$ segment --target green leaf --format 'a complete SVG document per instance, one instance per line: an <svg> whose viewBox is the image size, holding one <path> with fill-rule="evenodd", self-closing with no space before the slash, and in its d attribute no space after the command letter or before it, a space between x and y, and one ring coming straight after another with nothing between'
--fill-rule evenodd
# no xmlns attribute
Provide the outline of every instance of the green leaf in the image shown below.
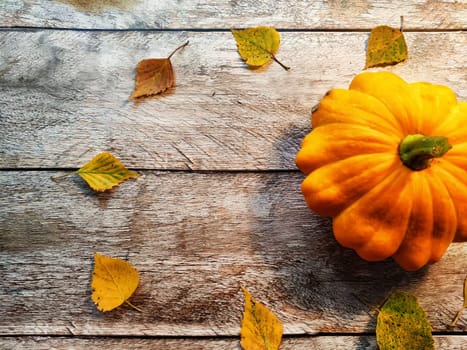
<svg viewBox="0 0 467 350"><path fill-rule="evenodd" d="M88 184L94 191L103 191L108 190L128 179L138 177L139 174L126 168L122 163L109 152L103 152L94 157L91 161L78 170L75 174L79 174Z"/></svg>
<svg viewBox="0 0 467 350"><path fill-rule="evenodd" d="M377 318L376 336L378 345L380 350L394 350L398 349L425 350L434 350L434 343L431 332L431 327L427 319L425 312L419 305L415 296L402 291L396 291L391 294L382 307Z"/></svg>
<svg viewBox="0 0 467 350"><path fill-rule="evenodd" d="M275 54L278 50L280 45L280 35L273 27L259 26L260 27L249 28L242 30L237 30L231 29L232 33L235 38L240 56L250 67L259 67L273 60L280 64L284 69L288 70L289 68L276 59Z"/></svg>
<svg viewBox="0 0 467 350"><path fill-rule="evenodd" d="M403 33L399 30L386 26L379 26L372 29L369 37L366 58L366 63L365 68L378 67L393 65L406 60L408 57L408 50Z"/></svg>

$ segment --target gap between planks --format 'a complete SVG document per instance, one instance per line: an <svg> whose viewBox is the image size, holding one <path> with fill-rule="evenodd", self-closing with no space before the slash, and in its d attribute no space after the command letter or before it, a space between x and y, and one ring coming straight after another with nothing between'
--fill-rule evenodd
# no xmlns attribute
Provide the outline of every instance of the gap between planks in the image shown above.
<svg viewBox="0 0 467 350"><path fill-rule="evenodd" d="M249 27L216 28L192 28L188 27L184 28L128 28L121 29L115 28L77 28L55 27L42 27L14 26L10 27L6 26L0 26L0 31L19 31L31 32L40 31L65 31L88 32L101 32L116 33L120 32L151 33L175 33L179 32L194 33L229 33L233 29L244 29ZM300 28L293 29L289 28L281 28L275 27L276 30L283 33L370 33L372 29L368 28L318 28L314 29ZM467 32L467 27L465 28L446 28L442 29L434 28L403 28L403 32L418 33L434 33L457 32Z"/></svg>

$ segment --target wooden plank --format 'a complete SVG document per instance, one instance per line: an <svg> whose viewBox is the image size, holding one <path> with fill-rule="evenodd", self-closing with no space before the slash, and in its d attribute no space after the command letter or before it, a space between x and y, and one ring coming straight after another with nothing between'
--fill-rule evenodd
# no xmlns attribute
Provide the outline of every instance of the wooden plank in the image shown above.
<svg viewBox="0 0 467 350"><path fill-rule="evenodd" d="M238 335L243 305L242 285L249 289L253 296L271 308L285 324L285 334L346 333L374 332L376 309L393 289L404 289L417 295L435 331L444 332L462 303L462 288L467 268L467 244L453 244L440 262L416 273L406 273L391 261L372 263L364 262L352 252L339 246L332 237L330 220L315 215L307 209L299 189L302 175L297 172L237 173L143 172L140 178L126 182L110 193L95 194L76 176L53 182L50 177L55 172L37 171L1 171L0 176L0 267L1 272L0 287L0 335L20 335L225 336ZM141 283L131 302L143 309L141 313L125 306L108 313L99 313L90 300L90 279L94 251L129 260L140 272ZM466 331L466 317L460 320L456 331Z"/></svg>
<svg viewBox="0 0 467 350"><path fill-rule="evenodd" d="M288 0L247 0L235 1L221 0L199 1L178 1L176 4L169 0L59 0L55 1L45 0L4 0L0 9L0 26L11 27L17 26L36 27L71 28L144 29L215 28L229 29L233 27L245 27L263 24L290 29L367 29L383 24L400 27L400 16L404 16L405 29L466 29L467 7L465 1L405 0L354 0L346 1L332 0L328 1Z"/></svg>
<svg viewBox="0 0 467 350"><path fill-rule="evenodd" d="M0 347L7 349L20 348L25 350L30 349L38 350L61 349L91 350L108 349L142 349L155 348L169 350L181 350L185 349L196 350L216 350L220 349L229 350L239 350L239 339L218 339L214 338L202 339L193 338L183 339L135 338L112 338L94 337L90 338L42 337L5 337L0 339ZM328 336L284 338L281 344L280 350L308 349L313 350L368 350L376 348L376 342L373 336L361 335L363 336ZM436 348L446 350L463 350L467 341L467 336L458 336L434 336Z"/></svg>
<svg viewBox="0 0 467 350"><path fill-rule="evenodd" d="M275 63L260 72L247 69L239 57L231 33L193 32L155 32L2 31L0 38L0 168L77 168L103 150L112 151L130 167L151 169L242 170L295 169L294 158L303 137L310 129L310 110L331 87L346 87L353 76L361 71L365 61L366 33L282 33L282 47L277 56L293 68L287 72ZM409 62L389 68L409 81L429 81L450 86L456 91L460 99L467 100L465 58L467 54L467 36L463 33L406 33L410 54ZM172 58L177 78L177 87L171 94L136 104L127 100L134 86L134 67L141 58L167 56L173 49L188 40L190 44Z"/></svg>

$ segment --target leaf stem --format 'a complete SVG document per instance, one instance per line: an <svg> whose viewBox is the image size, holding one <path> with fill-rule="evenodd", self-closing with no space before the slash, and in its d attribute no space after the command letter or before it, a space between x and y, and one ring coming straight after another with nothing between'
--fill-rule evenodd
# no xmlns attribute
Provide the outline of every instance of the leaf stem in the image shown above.
<svg viewBox="0 0 467 350"><path fill-rule="evenodd" d="M168 57L169 60L178 50L179 50L183 48L189 44L189 41L186 42L175 49Z"/></svg>
<svg viewBox="0 0 467 350"><path fill-rule="evenodd" d="M277 63L283 68L287 71L290 70L290 67L285 65L276 58L274 54L270 53L273 60Z"/></svg>
<svg viewBox="0 0 467 350"><path fill-rule="evenodd" d="M125 303L134 309L140 312L143 312L142 309L136 306L129 301L127 300L126 299Z"/></svg>
<svg viewBox="0 0 467 350"><path fill-rule="evenodd" d="M72 172L70 173L63 174L61 175L51 176L50 178L54 181L59 180L73 175L77 172Z"/></svg>
<svg viewBox="0 0 467 350"><path fill-rule="evenodd" d="M456 327L457 324L463 312L464 308L463 308L459 310L456 315L454 319L449 325L449 327L453 328Z"/></svg>

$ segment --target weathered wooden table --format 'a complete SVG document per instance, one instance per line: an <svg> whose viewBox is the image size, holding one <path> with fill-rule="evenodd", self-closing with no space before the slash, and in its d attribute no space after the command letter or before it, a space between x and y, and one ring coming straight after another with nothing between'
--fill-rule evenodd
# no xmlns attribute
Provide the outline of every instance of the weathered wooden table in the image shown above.
<svg viewBox="0 0 467 350"><path fill-rule="evenodd" d="M467 349L467 316L453 330L447 326L463 302L462 284L467 272L467 244L452 244L441 262L415 273L403 272L394 262L367 263L334 241L329 220L309 212L299 189L303 176L296 168L293 160L303 137L310 129L310 110L331 87L346 87L354 75L363 69L369 29L381 23L398 27L402 15L410 54L408 62L389 68L409 81L430 81L451 86L461 100L467 100L467 2L422 0L276 1L256 0L171 1L167 0L1 0L0 13L0 349L18 348L227 349L239 349L239 330L243 307L242 285L277 314L284 323L285 336L281 349L375 349L375 309L394 288L413 292L427 312L439 349ZM125 305L109 313L99 313L90 299L90 283L94 251L128 260L140 271L140 285L131 301L144 310L139 313ZM293 68L287 72L275 63L258 71L249 70L241 60L229 28L271 25L281 31L282 41L278 57ZM73 171L106 149L143 175L109 192L96 194L76 175L55 183L50 177ZM135 103L127 100L133 89L136 63L143 58L163 57L188 39L191 43L172 58L177 80L176 88L164 96Z"/></svg>

